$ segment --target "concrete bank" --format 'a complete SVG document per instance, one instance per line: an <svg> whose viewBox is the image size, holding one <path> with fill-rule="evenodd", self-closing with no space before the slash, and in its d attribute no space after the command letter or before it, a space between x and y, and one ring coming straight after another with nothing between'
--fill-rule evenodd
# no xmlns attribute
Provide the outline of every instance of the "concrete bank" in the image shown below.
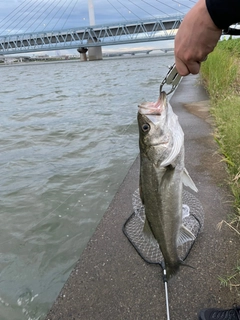
<svg viewBox="0 0 240 320"><path fill-rule="evenodd" d="M197 319L197 313L199 309L209 307L231 307L232 303L236 302L240 303L240 298L234 290L230 292L228 288L221 287L218 279L218 275L226 275L228 271L233 269L239 256L239 239L229 228L223 227L221 231L217 231L217 224L231 212L231 196L225 182L226 174L224 166L217 152L217 146L213 139L206 93L199 84L196 76L189 76L182 81L171 100L174 111L178 114L180 122L185 133L186 167L197 186L199 190L197 196L203 206L205 213L205 223L203 232L199 235L193 248L186 262L196 269L182 267L178 274L169 281L169 299L171 320L190 320ZM55 302L46 319L53 320L105 320L166 319L165 295L161 267L154 265L149 265L141 259L122 232L122 227L126 220L132 214L132 194L138 188L139 160L137 158L118 191L98 227Z"/></svg>

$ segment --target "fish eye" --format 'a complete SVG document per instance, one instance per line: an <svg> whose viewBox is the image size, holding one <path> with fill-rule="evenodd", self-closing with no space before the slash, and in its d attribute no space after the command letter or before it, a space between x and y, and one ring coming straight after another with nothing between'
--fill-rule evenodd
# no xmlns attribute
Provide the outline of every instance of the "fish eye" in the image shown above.
<svg viewBox="0 0 240 320"><path fill-rule="evenodd" d="M146 123L142 125L142 131L144 132L148 132L150 129L150 125L147 123Z"/></svg>

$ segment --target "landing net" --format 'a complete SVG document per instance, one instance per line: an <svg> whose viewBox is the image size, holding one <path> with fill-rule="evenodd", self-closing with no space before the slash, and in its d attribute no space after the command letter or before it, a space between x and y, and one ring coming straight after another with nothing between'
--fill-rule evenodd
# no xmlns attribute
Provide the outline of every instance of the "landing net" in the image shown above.
<svg viewBox="0 0 240 320"><path fill-rule="evenodd" d="M143 229L145 221L145 210L142 204L139 193L139 188L134 193L132 199L133 209L134 211L130 217L128 218L123 227L123 232L139 254L145 261L149 263L158 264L162 265L163 261L163 256L156 240L153 235L149 237L149 236L143 233ZM194 195L187 191L183 189L183 203L182 207L183 213L183 225L189 229L193 233L196 239L200 231L202 230L204 221L204 212L202 206L200 202ZM191 240L187 242L178 246L178 255L181 260L185 260L187 257L195 241L196 240Z"/></svg>

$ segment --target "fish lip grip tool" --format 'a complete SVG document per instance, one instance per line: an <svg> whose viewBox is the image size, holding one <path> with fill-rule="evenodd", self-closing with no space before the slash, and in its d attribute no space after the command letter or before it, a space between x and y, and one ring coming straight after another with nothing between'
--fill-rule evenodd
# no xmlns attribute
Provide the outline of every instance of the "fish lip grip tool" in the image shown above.
<svg viewBox="0 0 240 320"><path fill-rule="evenodd" d="M160 95L161 93L164 85L170 85L172 86L170 90L167 92L165 93L168 95L174 91L178 85L182 77L178 72L176 68L175 63L171 66L170 66L169 70L162 82L161 81L160 88Z"/></svg>

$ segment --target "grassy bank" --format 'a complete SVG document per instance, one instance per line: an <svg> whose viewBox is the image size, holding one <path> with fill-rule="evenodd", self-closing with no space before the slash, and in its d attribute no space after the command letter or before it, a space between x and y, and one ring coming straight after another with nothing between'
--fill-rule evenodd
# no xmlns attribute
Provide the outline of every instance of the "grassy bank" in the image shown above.
<svg viewBox="0 0 240 320"><path fill-rule="evenodd" d="M240 85L240 39L228 40L220 42L212 54L210 54L206 62L203 63L201 69L201 74L211 99L211 112L215 119L215 138L219 145L220 151L223 155L223 160L226 161L229 174L229 182L235 198L236 215L240 218Z"/></svg>
<svg viewBox="0 0 240 320"><path fill-rule="evenodd" d="M227 162L227 168L229 175L229 182L235 201L235 213L226 223L240 236L240 84L240 39L220 41L213 53L210 54L206 62L202 63L201 73L204 83L209 93L211 106L211 112L215 120L215 138L219 146L220 151L223 156L223 161ZM221 277L221 284L233 286L240 286L239 280L236 281L236 275L239 279L240 271L239 262L233 276Z"/></svg>

